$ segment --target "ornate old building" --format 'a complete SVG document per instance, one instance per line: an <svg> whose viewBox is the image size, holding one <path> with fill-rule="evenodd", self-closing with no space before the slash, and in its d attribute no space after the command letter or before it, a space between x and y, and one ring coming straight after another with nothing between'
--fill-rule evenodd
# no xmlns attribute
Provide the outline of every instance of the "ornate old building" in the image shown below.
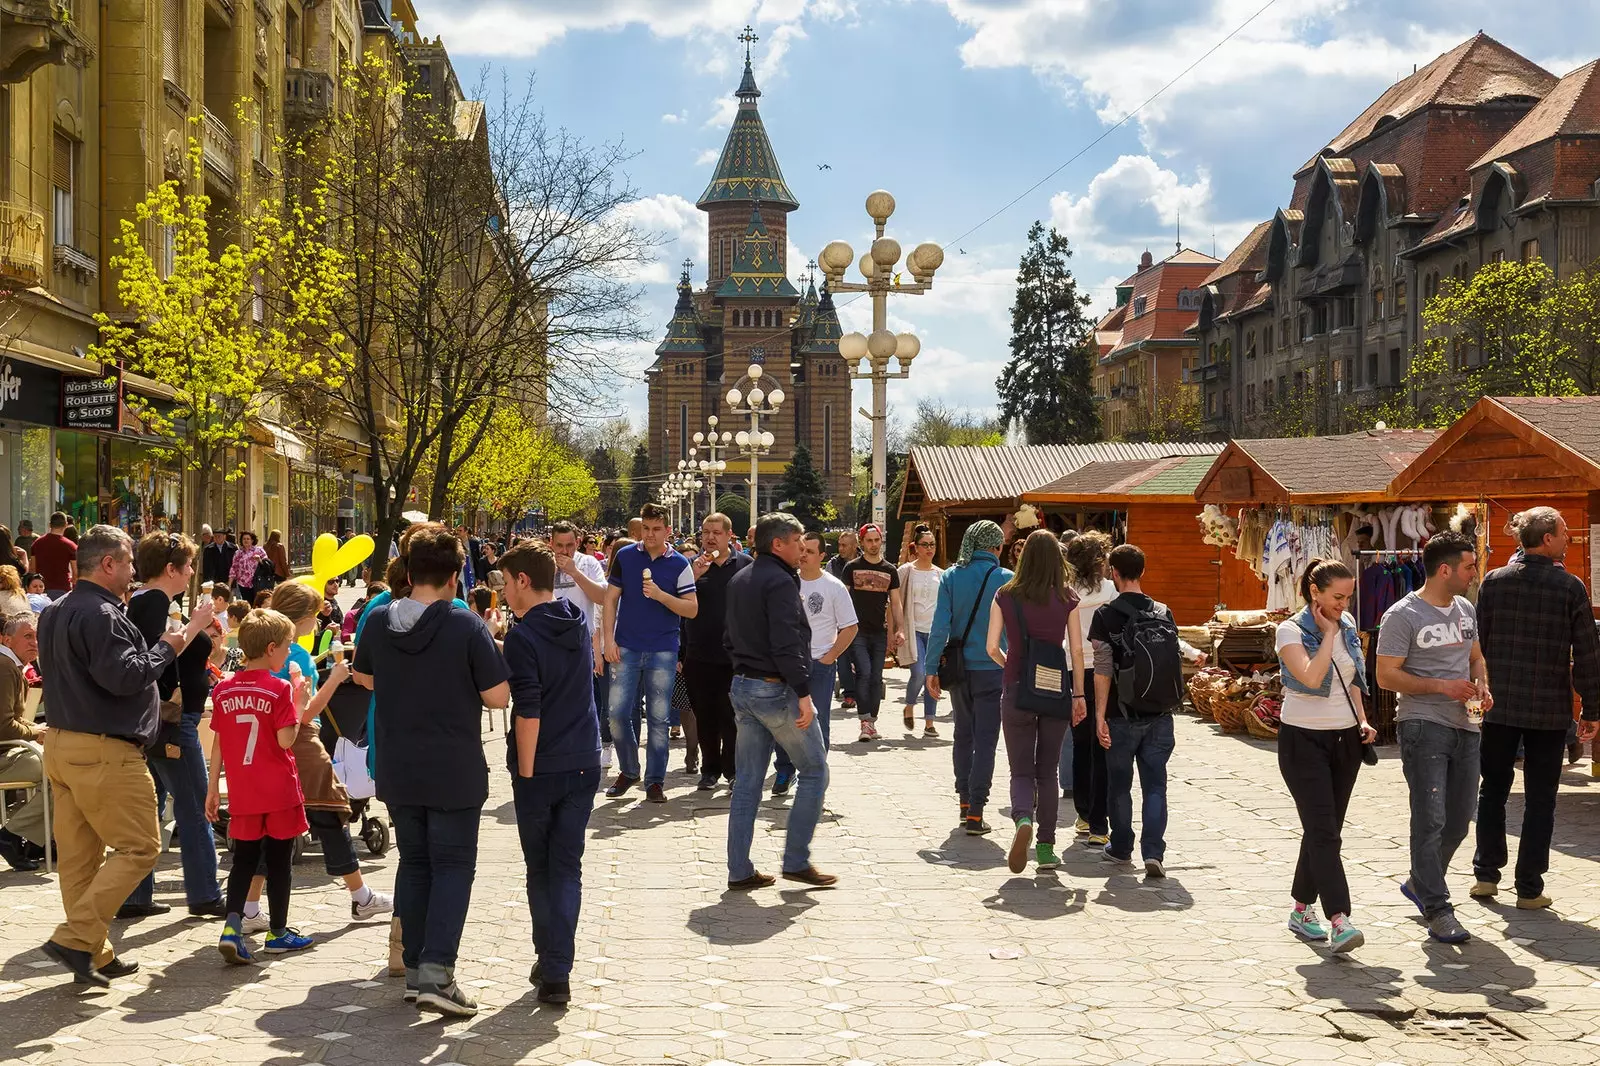
<svg viewBox="0 0 1600 1066"><path fill-rule="evenodd" d="M1560 79L1481 32L1390 88L1297 172L1291 203L1261 224L1208 276L1194 333L1199 340L1208 432L1221 437L1338 431L1371 419L1363 412L1404 389L1413 350L1425 335L1420 310L1448 278L1468 279L1480 265L1508 257L1543 258L1559 277L1592 266L1600 249L1600 82L1593 62ZM1458 367L1481 357L1468 343L1451 346Z"/></svg>
<svg viewBox="0 0 1600 1066"><path fill-rule="evenodd" d="M762 510L776 504L778 483L798 441L807 444L837 509L846 514L850 493L850 434L851 380L837 347L842 331L830 294L807 280L801 289L789 280L787 266L787 215L800 207L783 176L758 110L759 90L748 57L737 93L739 107L714 173L697 206L709 216L705 287L695 291L687 263L678 288L678 302L654 363L647 369L649 442L653 472L668 473L689 456L695 432L707 432L707 416L718 415L722 431L748 428L748 417L728 413L725 397L753 363L763 367L762 388L780 387L785 395L779 416L762 422L777 438L769 454L760 460L758 486ZM749 461L734 448L727 453L728 469L718 479L717 492L747 493ZM706 494L703 490L696 513L706 514Z"/></svg>

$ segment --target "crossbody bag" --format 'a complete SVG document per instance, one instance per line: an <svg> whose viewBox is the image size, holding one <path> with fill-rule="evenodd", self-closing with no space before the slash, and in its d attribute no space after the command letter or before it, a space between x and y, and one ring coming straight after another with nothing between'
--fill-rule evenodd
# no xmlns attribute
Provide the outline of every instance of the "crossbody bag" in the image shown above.
<svg viewBox="0 0 1600 1066"><path fill-rule="evenodd" d="M1037 640L1031 637L1022 603L1013 596L1010 601L1021 629L1023 661L1021 675L1015 694L1014 705L1019 710L1050 718L1069 719L1071 715L1072 694L1065 647L1061 641Z"/></svg>
<svg viewBox="0 0 1600 1066"><path fill-rule="evenodd" d="M1347 703L1358 726L1358 738L1360 735L1359 725L1361 717L1356 711L1348 688L1336 663L1330 662L1329 668L1337 679L1346 697ZM1376 766L1379 762L1379 758L1374 744L1365 743L1361 736L1361 756L1364 764Z"/></svg>
<svg viewBox="0 0 1600 1066"><path fill-rule="evenodd" d="M983 600L989 578L1000 567L993 565L985 574L980 584L980 588L971 610L960 641L954 645L947 644L940 657L937 672L941 688L951 689L966 684L968 672L964 657L964 648L974 624L977 611Z"/></svg>

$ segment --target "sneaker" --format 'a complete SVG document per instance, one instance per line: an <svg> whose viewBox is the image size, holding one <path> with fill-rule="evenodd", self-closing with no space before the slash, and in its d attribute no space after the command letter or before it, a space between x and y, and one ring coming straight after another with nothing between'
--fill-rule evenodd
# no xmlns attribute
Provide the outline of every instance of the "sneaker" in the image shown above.
<svg viewBox="0 0 1600 1066"><path fill-rule="evenodd" d="M795 770L781 770L776 773L771 794L775 797L785 795L789 792L795 777Z"/></svg>
<svg viewBox="0 0 1600 1066"><path fill-rule="evenodd" d="M1086 847L1093 848L1105 848L1109 843L1109 836L1102 834L1090 834L1086 839L1084 843Z"/></svg>
<svg viewBox="0 0 1600 1066"><path fill-rule="evenodd" d="M225 961L232 965L245 965L253 963L255 959L244 940L240 931L230 926L225 926L223 933L218 942L218 949Z"/></svg>
<svg viewBox="0 0 1600 1066"><path fill-rule="evenodd" d="M682 770L683 773L689 775L699 775L700 771L698 761L687 761Z"/></svg>
<svg viewBox="0 0 1600 1066"><path fill-rule="evenodd" d="M967 835L975 836L988 834L992 831L992 827L982 819L981 815L975 815L969 814L964 821L964 828Z"/></svg>
<svg viewBox="0 0 1600 1066"><path fill-rule="evenodd" d="M1319 919L1314 905L1310 905L1301 910L1299 909L1292 911L1287 923L1289 930L1302 939L1316 942L1327 941L1328 931Z"/></svg>
<svg viewBox="0 0 1600 1066"><path fill-rule="evenodd" d="M408 978L403 993L403 1001L407 1003L415 1003L419 994L419 988Z"/></svg>
<svg viewBox="0 0 1600 1066"><path fill-rule="evenodd" d="M430 983L419 983L415 1004L419 1010L436 1012L442 1014L459 1017L469 1017L477 1014L478 1004L462 991L458 983L452 980L449 984L442 986Z"/></svg>
<svg viewBox="0 0 1600 1066"><path fill-rule="evenodd" d="M358 903L352 899L351 906L351 914L354 919L361 920L385 913L392 913L394 908L393 896L373 891L368 902L364 904Z"/></svg>
<svg viewBox="0 0 1600 1066"><path fill-rule="evenodd" d="M1498 883L1489 881L1477 880L1469 892L1469 897L1477 899L1486 899L1495 897L1498 893Z"/></svg>
<svg viewBox="0 0 1600 1066"><path fill-rule="evenodd" d="M870 721L863 719L860 722L860 734L858 738L858 742L869 742L874 739L875 733L871 725Z"/></svg>
<svg viewBox="0 0 1600 1066"><path fill-rule="evenodd" d="M1074 827L1076 835L1087 835L1090 831L1090 825L1086 820L1080 817L1076 819Z"/></svg>
<svg viewBox="0 0 1600 1066"><path fill-rule="evenodd" d="M614 764L615 754L614 744L608 742L603 744L602 749L601 765L602 773L607 772L611 769Z"/></svg>
<svg viewBox="0 0 1600 1066"><path fill-rule="evenodd" d="M719 779L718 775L712 774L703 774L700 779L696 787L698 791L713 791L717 787Z"/></svg>
<svg viewBox="0 0 1600 1066"><path fill-rule="evenodd" d="M276 954L281 954L305 950L312 946L314 939L303 935L292 929L287 929L280 933L272 936L265 941L264 949L267 953Z"/></svg>
<svg viewBox="0 0 1600 1066"><path fill-rule="evenodd" d="M934 724L930 722L925 725L923 733L923 738L937 738L939 734Z"/></svg>
<svg viewBox="0 0 1600 1066"><path fill-rule="evenodd" d="M669 739L682 739L682 731L680 726L671 726L669 732Z"/></svg>
<svg viewBox="0 0 1600 1066"><path fill-rule="evenodd" d="M1549 908L1553 903L1552 898L1545 894L1541 894L1535 897L1518 897L1516 904L1517 909L1526 910L1535 910Z"/></svg>
<svg viewBox="0 0 1600 1066"><path fill-rule="evenodd" d="M1027 817L1018 819L1014 836L1008 854L1008 869L1013 873L1021 873L1025 869L1029 850L1033 840L1033 822Z"/></svg>
<svg viewBox="0 0 1600 1066"><path fill-rule="evenodd" d="M851 711L855 709L858 704L854 696L844 696L841 700L841 709L845 711Z"/></svg>
<svg viewBox="0 0 1600 1066"><path fill-rule="evenodd" d="M1409 878L1400 884L1400 890L1403 895L1416 906L1420 914L1426 917L1425 910L1421 901L1411 884Z"/></svg>
<svg viewBox="0 0 1600 1066"><path fill-rule="evenodd" d="M1341 915L1334 919L1330 941L1331 951L1335 954L1341 954L1350 952L1364 944L1364 935Z"/></svg>
<svg viewBox="0 0 1600 1066"><path fill-rule="evenodd" d="M970 810L969 802L961 801L959 805L959 811L958 826L964 825Z"/></svg>
<svg viewBox="0 0 1600 1066"><path fill-rule="evenodd" d="M623 795L634 785L638 783L638 778L619 773L611 786L606 789L605 796L615 798Z"/></svg>
<svg viewBox="0 0 1600 1066"><path fill-rule="evenodd" d="M871 720L867 722L870 733L870 737L872 740L876 740L880 739L880 734L876 727L876 722Z"/></svg>
<svg viewBox="0 0 1600 1066"><path fill-rule="evenodd" d="M1144 864L1147 878L1152 879L1164 879L1166 875L1162 860L1150 858L1145 860Z"/></svg>
<svg viewBox="0 0 1600 1066"><path fill-rule="evenodd" d="M1053 844L1039 843L1035 845L1035 853L1036 869L1041 870L1053 870L1059 868L1059 862Z"/></svg>
<svg viewBox="0 0 1600 1066"><path fill-rule="evenodd" d="M1133 861L1131 855L1123 857L1116 856L1110 849L1109 842L1103 848L1101 853L1103 861L1122 866L1133 866Z"/></svg>
<svg viewBox="0 0 1600 1066"><path fill-rule="evenodd" d="M252 935L270 931L270 921L265 911L254 916L246 915L242 916L241 932L246 935Z"/></svg>
<svg viewBox="0 0 1600 1066"><path fill-rule="evenodd" d="M1470 934L1455 917L1450 910L1437 915L1428 922L1428 930L1431 938L1440 942L1450 944L1460 943L1470 939Z"/></svg>

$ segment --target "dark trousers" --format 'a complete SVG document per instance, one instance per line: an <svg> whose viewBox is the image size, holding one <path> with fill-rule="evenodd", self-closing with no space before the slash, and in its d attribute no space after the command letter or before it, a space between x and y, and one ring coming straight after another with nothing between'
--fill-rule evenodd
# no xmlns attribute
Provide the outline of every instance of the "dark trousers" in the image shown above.
<svg viewBox="0 0 1600 1066"><path fill-rule="evenodd" d="M1535 898L1544 892L1544 875L1549 867L1549 854L1567 730L1528 729L1486 722L1482 727L1480 752L1481 782L1477 813L1476 850L1472 861L1477 879L1497 883L1508 856L1506 836L1506 803L1515 775L1515 761L1520 743L1524 757L1524 810L1515 871L1515 888L1519 898Z"/></svg>
<svg viewBox="0 0 1600 1066"><path fill-rule="evenodd" d="M1013 819L1028 817L1035 819L1039 843L1055 844L1060 795L1057 785L1058 764L1063 740L1070 727L1069 719L1045 716L1012 708L1002 708L1002 727L1006 742L1010 777L1010 799Z"/></svg>
<svg viewBox="0 0 1600 1066"><path fill-rule="evenodd" d="M1106 757L1110 853L1131 858L1134 837L1131 789L1136 768L1142 793L1141 824L1139 843L1143 860L1165 860L1165 832L1168 822L1167 787L1167 765L1174 747L1174 726L1171 714L1142 717L1126 717L1112 713L1107 720L1112 743Z"/></svg>
<svg viewBox="0 0 1600 1066"><path fill-rule="evenodd" d="M519 837L526 868L526 882L535 954L545 981L568 981L574 960L576 927L580 913L582 889L582 860L587 826L600 782L600 769L532 775L529 779L513 775L513 793Z"/></svg>
<svg viewBox="0 0 1600 1066"><path fill-rule="evenodd" d="M729 693L733 677L732 665L686 659L683 663L683 675L694 712L693 720L697 726L702 775L712 777L733 777L735 770L735 747L736 731L734 713Z"/></svg>
<svg viewBox="0 0 1600 1066"><path fill-rule="evenodd" d="M609 709L609 671L603 671L593 677L593 693L600 723L601 740L603 744L613 744L613 735L611 731Z"/></svg>
<svg viewBox="0 0 1600 1066"><path fill-rule="evenodd" d="M409 971L425 966L443 967L447 981L454 967L468 911L476 864L481 808L444 809L412 805L389 805L400 854L396 880L396 912L401 921L404 964Z"/></svg>
<svg viewBox="0 0 1600 1066"><path fill-rule="evenodd" d="M1302 828L1302 838L1291 893L1297 903L1309 905L1320 900L1327 915L1350 914L1350 895L1342 858L1342 827L1361 764L1361 737L1357 727L1334 730L1303 729L1286 723L1280 727L1278 742L1279 769L1295 802Z"/></svg>
<svg viewBox="0 0 1600 1066"><path fill-rule="evenodd" d="M228 879L226 898L227 911L231 915L241 914L257 869L264 865L270 931L277 933L287 929L288 911L291 890L293 839L279 839L265 837L253 840L233 840L234 863Z"/></svg>
<svg viewBox="0 0 1600 1066"><path fill-rule="evenodd" d="M961 801L970 805L969 815L981 817L991 790L997 747L1001 731L1000 708L1003 674L1000 669L975 670L968 666L966 681L951 690L954 727L952 748L956 791Z"/></svg>
<svg viewBox="0 0 1600 1066"><path fill-rule="evenodd" d="M1096 734L1095 717L1091 712L1082 721L1072 727L1073 802L1077 816L1088 822L1090 834L1100 836L1108 835L1108 826L1106 750L1101 746Z"/></svg>
<svg viewBox="0 0 1600 1066"><path fill-rule="evenodd" d="M878 717L884 689L883 674L888 642L887 631L869 632L860 629L844 655L852 659L856 682L855 689L858 718L875 722Z"/></svg>

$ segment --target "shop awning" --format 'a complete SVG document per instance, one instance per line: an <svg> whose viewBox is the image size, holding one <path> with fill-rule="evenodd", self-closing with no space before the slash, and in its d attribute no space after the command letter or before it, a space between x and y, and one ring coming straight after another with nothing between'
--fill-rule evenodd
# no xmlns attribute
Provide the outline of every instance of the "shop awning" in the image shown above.
<svg viewBox="0 0 1600 1066"><path fill-rule="evenodd" d="M280 423L265 419L256 419L252 422L270 434L274 452L292 461L301 462L306 461L309 453L306 443L292 431Z"/></svg>

